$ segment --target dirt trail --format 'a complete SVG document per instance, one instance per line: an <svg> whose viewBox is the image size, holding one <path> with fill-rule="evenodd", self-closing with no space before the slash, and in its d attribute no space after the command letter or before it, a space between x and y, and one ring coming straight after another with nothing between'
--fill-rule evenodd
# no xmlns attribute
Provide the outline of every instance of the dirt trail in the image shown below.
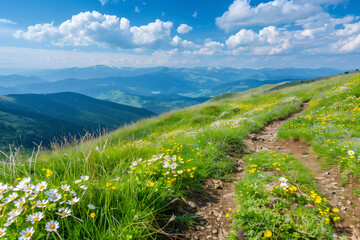
<svg viewBox="0 0 360 240"><path fill-rule="evenodd" d="M351 240L360 240L360 198L355 196L352 192L353 187L359 187L359 184L353 178L344 188L341 184L341 175L336 167L330 170L324 170L320 165L319 159L309 146L300 141L276 141L277 133L278 128L287 120L295 117L308 108L308 103L303 103L300 113L295 113L285 119L279 119L272 122L257 133L250 134L249 139L245 140L245 152L248 153L266 150L274 150L286 154L291 153L311 170L316 179L317 185L324 195L328 200L332 207L340 209L340 213L343 221L335 224L335 228L338 235L345 235ZM234 208L235 184L240 179L243 173L244 162L239 158L233 157L237 163L236 172L234 176L234 181L229 182L225 182L215 179L209 179L204 186L205 194L198 196L194 196L192 204L195 211L195 215L199 217L195 229L186 233L186 239L216 239L223 240L228 236L230 221L225 218L226 213L228 213L230 208Z"/></svg>

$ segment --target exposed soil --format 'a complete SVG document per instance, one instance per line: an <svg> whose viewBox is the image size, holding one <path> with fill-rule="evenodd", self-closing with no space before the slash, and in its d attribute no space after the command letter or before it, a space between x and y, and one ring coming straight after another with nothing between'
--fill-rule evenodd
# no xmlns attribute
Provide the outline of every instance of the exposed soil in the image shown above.
<svg viewBox="0 0 360 240"><path fill-rule="evenodd" d="M332 207L340 209L340 214L343 220L334 225L336 231L338 235L344 235L353 240L360 240L360 198L355 196L352 192L353 188L360 188L357 180L350 177L349 183L345 186L341 186L341 175L336 166L330 170L324 170L320 165L320 159L313 151L311 147L300 141L296 141L292 140L288 141L276 141L278 128L287 120L296 116L308 108L308 103L303 103L300 113L295 113L285 119L279 119L275 120L265 127L260 132L250 134L249 139L244 141L245 147L245 153L255 152L265 150L274 150L286 154L291 153L311 170L316 180L317 186L328 200ZM243 174L244 162L239 158L234 157L234 160L238 163L233 181L229 182L225 182L215 179L209 179L204 186L204 194L200 196L193 196L191 203L195 209L195 215L198 216L197 224L194 229L186 233L186 239L217 239L221 240L226 239L230 230L230 221L224 217L229 212L229 208L234 208L235 184L240 179Z"/></svg>

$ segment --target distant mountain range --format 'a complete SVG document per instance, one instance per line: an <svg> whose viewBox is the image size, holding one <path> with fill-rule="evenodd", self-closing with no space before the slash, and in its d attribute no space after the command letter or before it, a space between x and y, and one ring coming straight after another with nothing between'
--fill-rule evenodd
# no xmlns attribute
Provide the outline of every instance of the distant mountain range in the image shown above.
<svg viewBox="0 0 360 240"><path fill-rule="evenodd" d="M106 129L111 130L128 123L134 122L140 119L150 117L156 114L147 110L100 100L79 94L66 92L68 93L44 94L27 94L0 96L0 148L6 148L10 144L21 145L28 147L32 147L36 144L42 143L43 146L49 146L50 142L57 138L68 136L82 135L86 132L95 132L99 130Z"/></svg>
<svg viewBox="0 0 360 240"><path fill-rule="evenodd" d="M294 68L278 69L245 69L212 67L178 68L157 67L151 68L118 68L103 66L95 66L84 68L70 68L43 70L21 70L13 71L14 75L6 76L0 76L0 94L41 93L75 92L97 98L137 107L142 107L159 114L164 112L181 108L200 103L220 94L241 91L267 84L272 84L285 81L302 80L341 73L340 70L326 68L312 69L298 69Z"/></svg>

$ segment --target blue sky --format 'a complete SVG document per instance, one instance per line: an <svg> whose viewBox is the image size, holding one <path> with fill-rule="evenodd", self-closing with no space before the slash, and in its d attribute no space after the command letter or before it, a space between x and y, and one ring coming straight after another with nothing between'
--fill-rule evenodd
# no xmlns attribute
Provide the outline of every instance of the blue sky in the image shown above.
<svg viewBox="0 0 360 240"><path fill-rule="evenodd" d="M38 0L34 1L22 0L0 0L0 68L56 68L102 64L119 67L124 66L140 67L159 66L187 67L200 66L222 66L258 68L269 67L281 68L286 67L330 67L349 69L360 67L360 0L273 0L269 1L253 0L184 0L180 1L170 0L107 0Z"/></svg>

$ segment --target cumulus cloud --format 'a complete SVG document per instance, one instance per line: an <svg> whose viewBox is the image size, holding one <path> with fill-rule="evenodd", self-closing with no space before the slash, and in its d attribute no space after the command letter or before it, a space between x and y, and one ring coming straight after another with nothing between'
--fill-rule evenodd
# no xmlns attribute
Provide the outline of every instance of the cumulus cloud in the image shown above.
<svg viewBox="0 0 360 240"><path fill-rule="evenodd" d="M16 23L10 20L6 19L0 18L0 24L16 24Z"/></svg>
<svg viewBox="0 0 360 240"><path fill-rule="evenodd" d="M236 0L229 6L228 10L220 17L216 18L216 23L218 27L226 31L230 31L246 27L257 26L265 26L282 24L295 22L294 21L308 18L318 13L323 12L322 5L332 5L339 4L341 0L331 0L327 1L323 0L275 0L265 3L261 3L254 7L250 5L250 0Z"/></svg>
<svg viewBox="0 0 360 240"><path fill-rule="evenodd" d="M208 39L205 42L201 47L201 48L192 52L192 54L199 55L207 55L209 56L214 55L221 54L224 52L223 50L225 46L224 44L219 42Z"/></svg>
<svg viewBox="0 0 360 240"><path fill-rule="evenodd" d="M196 44L191 41L186 40L182 40L179 36L176 35L169 44L173 46L174 47L188 49L193 49L200 48L200 45Z"/></svg>
<svg viewBox="0 0 360 240"><path fill-rule="evenodd" d="M123 17L121 19L114 15L101 14L96 11L90 12L86 11L75 15L71 19L64 22L58 26L54 26L54 23L37 24L33 26L29 26L26 31L19 30L13 35L17 38L41 42L44 41L50 41L53 45L62 46L84 46L95 45L103 47L112 47L125 49L130 48L149 48L158 47L164 41L170 38L171 31L173 24L172 22L164 22L158 19L156 21L143 26L131 26L129 20Z"/></svg>
<svg viewBox="0 0 360 240"><path fill-rule="evenodd" d="M262 29L257 33L252 30L243 29L234 35L230 36L226 41L226 45L230 51L230 53L235 55L241 53L246 53L258 55L271 55L283 53L285 51L290 48L290 44L288 32L279 30L274 26L269 26Z"/></svg>
<svg viewBox="0 0 360 240"><path fill-rule="evenodd" d="M189 32L193 29L192 27L186 24L182 24L177 28L177 32L180 34L185 34Z"/></svg>

